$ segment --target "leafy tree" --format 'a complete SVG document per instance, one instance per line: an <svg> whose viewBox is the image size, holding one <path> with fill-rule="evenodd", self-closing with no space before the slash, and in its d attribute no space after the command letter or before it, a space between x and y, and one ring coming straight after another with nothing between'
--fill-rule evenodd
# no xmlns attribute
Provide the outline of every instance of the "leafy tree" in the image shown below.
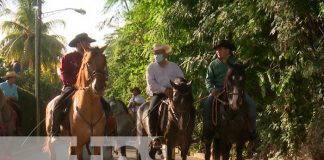
<svg viewBox="0 0 324 160"><path fill-rule="evenodd" d="M247 65L247 90L258 103L258 126L262 143L260 147L263 151L264 155L268 155L270 150L284 156L294 156L298 151L301 145L306 141L307 127L314 118L314 114L323 102L321 99L316 98L320 89L324 87L323 81L324 77L324 58L323 54L324 38L324 3L319 0L304 1L292 0L253 0L249 1L243 0L220 1L204 0L197 1L191 0L181 0L177 1L167 0L158 1L146 0L136 1L131 1L131 8L124 15L125 25L117 30L107 41L109 48L107 52L110 73L108 95L128 100L129 96L129 87L137 85L145 89L145 68L151 62L150 51L153 43L160 42L170 44L174 49L170 56L171 60L181 65L187 79L193 79L193 90L196 98L207 94L204 83L207 65L214 59L214 51L211 46L218 40L226 38L232 40L238 48L235 54L239 59Z"/></svg>
<svg viewBox="0 0 324 160"><path fill-rule="evenodd" d="M24 65L28 64L29 68L34 68L35 38L35 8L33 4L36 4L31 0L17 0L18 9L16 13L8 8L3 9L1 15L6 15L14 17L12 20L4 21L1 25L2 30L6 35L0 42L0 44L3 56L4 56L11 60L20 60ZM54 20L47 22L41 24L41 44L40 48L41 52L41 60L42 64L47 68L54 66L58 61L57 57L58 57L62 49L64 49L64 44L63 46L64 38L59 35L49 35L48 33L50 29L56 25L64 25L64 22L61 20Z"/></svg>

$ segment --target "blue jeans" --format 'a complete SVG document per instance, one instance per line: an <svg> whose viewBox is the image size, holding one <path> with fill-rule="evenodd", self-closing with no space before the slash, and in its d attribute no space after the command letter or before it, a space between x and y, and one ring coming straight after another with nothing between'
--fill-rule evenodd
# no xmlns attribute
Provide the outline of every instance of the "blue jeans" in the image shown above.
<svg viewBox="0 0 324 160"><path fill-rule="evenodd" d="M256 131L256 104L254 100L246 93L244 94L245 98L245 99L248 105L248 109L249 109L248 115L250 122L251 128L252 126L252 131ZM213 101L213 96L209 96L205 103L203 110L203 127L206 129L210 127L211 125L211 112L212 112L211 108ZM222 107L221 106L220 112L222 112L224 108Z"/></svg>

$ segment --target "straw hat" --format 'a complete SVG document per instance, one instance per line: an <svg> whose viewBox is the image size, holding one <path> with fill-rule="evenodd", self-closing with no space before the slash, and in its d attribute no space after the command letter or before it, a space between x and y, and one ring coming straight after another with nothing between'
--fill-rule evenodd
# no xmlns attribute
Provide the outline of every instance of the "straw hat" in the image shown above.
<svg viewBox="0 0 324 160"><path fill-rule="evenodd" d="M164 50L167 54L171 52L172 50L171 46L159 43L155 43L153 46L153 50L151 51Z"/></svg>
<svg viewBox="0 0 324 160"><path fill-rule="evenodd" d="M5 76L5 78L17 77L16 78L18 77L18 74L15 73L17 72L12 71L8 71Z"/></svg>
<svg viewBox="0 0 324 160"><path fill-rule="evenodd" d="M69 44L70 47L76 47L77 43L81 41L88 41L90 43L97 41L96 40L89 37L87 33L83 33L76 35L74 39L72 40L71 41Z"/></svg>

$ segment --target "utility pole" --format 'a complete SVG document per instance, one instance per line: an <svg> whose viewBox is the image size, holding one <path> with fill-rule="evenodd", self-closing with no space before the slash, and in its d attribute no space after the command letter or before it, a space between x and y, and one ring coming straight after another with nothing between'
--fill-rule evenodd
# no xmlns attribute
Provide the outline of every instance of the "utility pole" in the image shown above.
<svg viewBox="0 0 324 160"><path fill-rule="evenodd" d="M35 16L35 21L36 19L35 26L35 89L36 107L36 118L37 126L40 122L40 107L39 90L40 70L40 54L41 54L40 50L41 42L40 38L41 33L42 13L42 0L37 0L37 8ZM37 136L40 136L40 127L38 127L37 130Z"/></svg>

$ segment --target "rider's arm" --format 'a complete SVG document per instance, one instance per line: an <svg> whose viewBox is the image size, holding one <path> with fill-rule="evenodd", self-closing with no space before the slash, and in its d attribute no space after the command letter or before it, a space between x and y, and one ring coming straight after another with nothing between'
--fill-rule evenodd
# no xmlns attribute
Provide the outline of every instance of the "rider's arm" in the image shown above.
<svg viewBox="0 0 324 160"><path fill-rule="evenodd" d="M164 92L166 88L159 84L158 83L155 78L154 73L154 68L151 66L153 66L152 64L148 66L146 72L146 76L147 84L149 88L152 93L164 93Z"/></svg>
<svg viewBox="0 0 324 160"><path fill-rule="evenodd" d="M205 81L206 87L209 93L211 93L215 87L214 83L215 81L215 77L213 69L214 65L213 62L211 62L208 67L206 76Z"/></svg>
<svg viewBox="0 0 324 160"><path fill-rule="evenodd" d="M60 78L63 83L65 86L69 86L70 85L69 82L70 76L71 74L69 57L67 55L63 57L62 56L60 70L61 75Z"/></svg>

